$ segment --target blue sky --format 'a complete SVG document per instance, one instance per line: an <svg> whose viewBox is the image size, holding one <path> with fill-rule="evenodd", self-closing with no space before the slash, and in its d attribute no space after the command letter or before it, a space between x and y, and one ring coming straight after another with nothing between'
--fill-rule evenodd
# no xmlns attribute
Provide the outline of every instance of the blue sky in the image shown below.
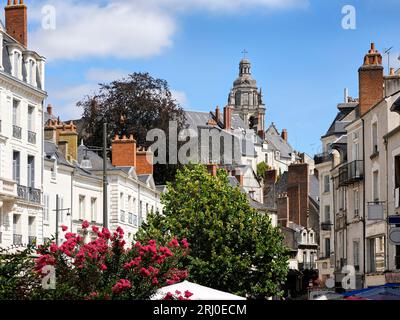
<svg viewBox="0 0 400 320"><path fill-rule="evenodd" d="M264 93L264 99L267 106L267 125L274 121L279 129L287 128L290 142L297 150L306 152L312 155L320 151L320 136L325 133L337 111L336 105L343 100L343 88L348 88L351 96L358 97L358 69L371 42L375 42L379 51L394 45L391 65L399 67L400 44L398 35L400 2L396 0L360 0L356 1L322 0L132 0L75 1L28 1L30 8L30 43L34 49L47 57L47 88L49 95L48 101L64 119L76 118L81 112L74 104L95 90L98 82L108 82L133 72L146 71L153 75L167 80L176 97L186 109L207 111L226 104L229 91L238 73L238 65L245 47L252 64L252 71ZM344 5L353 5L356 10L356 30L344 30L341 25L343 16L341 12ZM44 30L40 24L48 12L46 4L55 5L55 30Z"/></svg>

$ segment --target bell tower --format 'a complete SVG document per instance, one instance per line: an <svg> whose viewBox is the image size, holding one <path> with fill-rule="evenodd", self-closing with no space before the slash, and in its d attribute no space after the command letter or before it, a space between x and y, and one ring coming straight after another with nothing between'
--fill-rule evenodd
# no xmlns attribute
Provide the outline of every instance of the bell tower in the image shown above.
<svg viewBox="0 0 400 320"><path fill-rule="evenodd" d="M245 57L239 62L239 77L234 82L228 98L228 106L232 108L232 113L240 116L243 120L246 126L244 129L254 129L258 133L265 131L265 114L266 108L263 102L262 91L258 89L256 80L252 78L251 69L251 62Z"/></svg>

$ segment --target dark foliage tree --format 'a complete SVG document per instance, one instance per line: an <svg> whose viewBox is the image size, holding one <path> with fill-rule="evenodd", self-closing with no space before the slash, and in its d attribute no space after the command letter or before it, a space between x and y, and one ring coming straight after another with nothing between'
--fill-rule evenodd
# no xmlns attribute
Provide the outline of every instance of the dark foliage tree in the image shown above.
<svg viewBox="0 0 400 320"><path fill-rule="evenodd" d="M163 130L168 137L169 121L176 121L179 130L185 127L185 118L183 109L172 96L168 83L164 80L154 78L147 73L132 73L126 78L106 84L100 84L99 92L94 95L86 97L77 105L83 108L83 117L78 127L85 144L91 146L102 146L103 121L108 123L108 142L117 134L133 134L139 146L148 146L152 143L145 140L148 131L155 128ZM155 179L157 184L162 184L173 179L178 165L158 164L155 167ZM168 154L167 149L167 163L169 163Z"/></svg>

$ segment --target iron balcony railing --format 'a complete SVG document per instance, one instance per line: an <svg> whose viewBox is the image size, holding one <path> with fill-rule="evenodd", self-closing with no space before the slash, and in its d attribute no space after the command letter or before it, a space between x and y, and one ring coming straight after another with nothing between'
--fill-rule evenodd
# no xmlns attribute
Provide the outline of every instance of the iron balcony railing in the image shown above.
<svg viewBox="0 0 400 320"><path fill-rule="evenodd" d="M315 155L314 160L316 165L332 161L333 159L333 155L331 153L327 152L323 153Z"/></svg>
<svg viewBox="0 0 400 320"><path fill-rule="evenodd" d="M321 229L324 231L331 231L332 229L333 224L329 221L321 223Z"/></svg>
<svg viewBox="0 0 400 320"><path fill-rule="evenodd" d="M344 165L339 169L339 187L347 186L355 183L364 179L364 174L363 161L357 160L352 162L351 162Z"/></svg>
<svg viewBox="0 0 400 320"><path fill-rule="evenodd" d="M13 244L16 245L22 245L22 235L18 234L13 234Z"/></svg>
<svg viewBox="0 0 400 320"><path fill-rule="evenodd" d="M19 198L32 203L39 204L41 203L41 191L37 189L29 187L21 186L23 185L19 185L17 186L18 196Z"/></svg>
<svg viewBox="0 0 400 320"><path fill-rule="evenodd" d="M32 144L36 144L36 133L31 131L28 131L28 142Z"/></svg>
<svg viewBox="0 0 400 320"><path fill-rule="evenodd" d="M28 240L29 245L32 245L36 243L37 237L35 236L30 236L29 235Z"/></svg>
<svg viewBox="0 0 400 320"><path fill-rule="evenodd" d="M21 139L22 137L22 128L18 126L14 125L13 126L13 137L17 139Z"/></svg>

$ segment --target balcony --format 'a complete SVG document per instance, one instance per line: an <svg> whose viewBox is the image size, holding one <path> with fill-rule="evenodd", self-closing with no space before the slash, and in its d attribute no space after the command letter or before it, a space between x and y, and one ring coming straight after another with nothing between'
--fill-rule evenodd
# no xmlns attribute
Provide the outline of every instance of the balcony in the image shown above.
<svg viewBox="0 0 400 320"><path fill-rule="evenodd" d="M331 153L327 152L319 154L318 154L314 156L315 165L316 165L332 161L333 159L333 155Z"/></svg>
<svg viewBox="0 0 400 320"><path fill-rule="evenodd" d="M21 139L22 137L22 128L15 125L13 125L13 137L17 139Z"/></svg>
<svg viewBox="0 0 400 320"><path fill-rule="evenodd" d="M22 245L22 235L18 234L13 234L13 244L16 245Z"/></svg>
<svg viewBox="0 0 400 320"><path fill-rule="evenodd" d="M18 185L17 189L18 197L19 198L32 203L39 204L41 203L41 191L37 189Z"/></svg>
<svg viewBox="0 0 400 320"><path fill-rule="evenodd" d="M13 181L7 180L3 178L0 178L0 193L1 195L6 197L7 198L15 198L17 195L17 183Z"/></svg>
<svg viewBox="0 0 400 320"><path fill-rule="evenodd" d="M36 133L31 131L28 131L28 142L32 144L36 144Z"/></svg>
<svg viewBox="0 0 400 320"><path fill-rule="evenodd" d="M321 230L324 231L331 231L332 229L333 224L329 221L327 222L321 223Z"/></svg>
<svg viewBox="0 0 400 320"><path fill-rule="evenodd" d="M363 161L361 161L357 160L344 165L339 169L339 187L342 187L351 185L355 183L364 179Z"/></svg>
<svg viewBox="0 0 400 320"><path fill-rule="evenodd" d="M28 240L29 245L31 245L36 244L37 238L36 236L30 236L29 235Z"/></svg>

